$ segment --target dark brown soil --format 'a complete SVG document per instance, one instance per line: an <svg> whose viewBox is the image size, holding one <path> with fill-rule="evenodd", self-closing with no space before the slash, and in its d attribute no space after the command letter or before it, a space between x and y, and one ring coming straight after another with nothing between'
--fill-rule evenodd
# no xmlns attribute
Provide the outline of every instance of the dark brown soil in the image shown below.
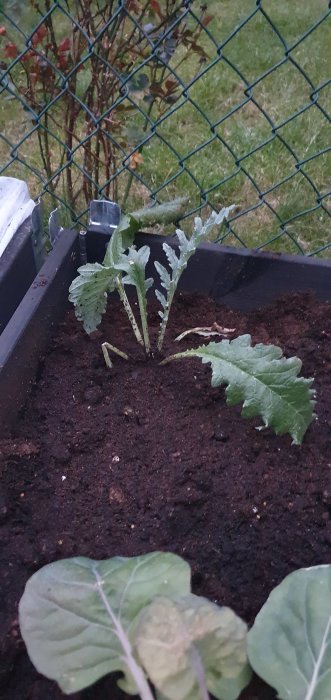
<svg viewBox="0 0 331 700"><path fill-rule="evenodd" d="M178 350L170 340L186 328L214 323L236 329L237 334L250 332L255 342L271 342L281 346L288 356L297 354L303 361L303 375L315 377L318 419L312 423L302 446L291 446L290 436L278 437L269 430L257 431L260 420L242 420L239 408L226 408L223 390L210 388L210 368L193 359L159 367L157 359L145 360L133 338L123 310L114 303L99 332L88 338L69 311L43 362L37 382L14 435L2 443L0 513L1 565L1 614L0 697L6 700L59 700L64 697L55 684L38 676L27 658L17 625L17 606L27 578L40 567L59 558L83 555L98 559L119 555L129 556L157 550L168 550L183 556L192 566L194 592L231 607L250 624L270 592L288 573L300 567L331 562L331 414L330 410L331 326L330 305L316 302L309 294L284 298L269 308L245 316L218 306L205 298L180 296L169 328L166 353ZM72 697L88 700L124 697L107 677L93 688ZM99 346L105 338L131 354L129 363L115 357L113 370L106 369ZM276 695L262 683L256 680L242 696L243 700L271 700ZM189 342L183 341L181 348L201 342L192 336ZM157 324L157 312L154 308L149 316L152 323Z"/></svg>

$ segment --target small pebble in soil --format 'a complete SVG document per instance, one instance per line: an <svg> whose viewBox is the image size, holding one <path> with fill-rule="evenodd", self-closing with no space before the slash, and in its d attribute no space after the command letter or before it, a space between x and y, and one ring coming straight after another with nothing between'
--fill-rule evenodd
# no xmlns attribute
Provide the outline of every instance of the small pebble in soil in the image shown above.
<svg viewBox="0 0 331 700"><path fill-rule="evenodd" d="M125 502L125 496L123 492L119 488L115 487L110 487L109 492L109 501L110 503L114 503L121 504Z"/></svg>

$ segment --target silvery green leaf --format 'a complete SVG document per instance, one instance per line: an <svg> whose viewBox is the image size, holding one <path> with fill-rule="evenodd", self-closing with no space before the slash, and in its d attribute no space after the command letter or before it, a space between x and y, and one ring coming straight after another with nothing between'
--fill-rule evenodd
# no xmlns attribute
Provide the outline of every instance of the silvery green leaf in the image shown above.
<svg viewBox="0 0 331 700"><path fill-rule="evenodd" d="M194 220L194 228L197 235L201 235L203 227L203 223L201 217L195 217Z"/></svg>
<svg viewBox="0 0 331 700"><path fill-rule="evenodd" d="M220 225L222 224L224 220L228 218L230 213L236 208L236 205L230 205L229 207L225 207L220 210L221 211L216 214L214 211L215 216L214 220L213 225Z"/></svg>
<svg viewBox="0 0 331 700"><path fill-rule="evenodd" d="M156 598L142 613L137 625L134 644L138 657L148 676L162 697L172 700L205 700L209 690L218 698L225 700L233 700L237 698L243 687L238 681L239 674L247 668L246 645L247 626L228 607L221 608L203 598L191 594L171 600L163 597ZM233 694L236 683L238 692Z"/></svg>
<svg viewBox="0 0 331 700"><path fill-rule="evenodd" d="M251 665L258 675L275 688L281 700L328 700L331 696L331 565L322 565L306 569L301 569L290 574L272 592L257 617L253 626L248 635L248 652Z"/></svg>
<svg viewBox="0 0 331 700"><path fill-rule="evenodd" d="M189 246L189 240L181 229L176 229L176 233L179 243L181 250L182 248L183 253L187 251Z"/></svg>
<svg viewBox="0 0 331 700"><path fill-rule="evenodd" d="M116 231L112 235L110 239L106 249L106 253L103 260L103 265L109 267L113 266L117 262L120 255L124 252L123 250L121 236Z"/></svg>
<svg viewBox="0 0 331 700"><path fill-rule="evenodd" d="M127 255L121 255L115 268L122 271L127 274L122 280L124 284L131 284L139 288L144 296L146 292L153 284L153 279L151 278L145 279L145 268L150 255L150 250L149 246L144 246L137 250L133 247L129 248Z"/></svg>
<svg viewBox="0 0 331 700"><path fill-rule="evenodd" d="M46 566L32 576L26 586L19 608L20 627L30 658L39 672L58 682L63 692L68 693L76 692L88 686L109 672L122 671L129 692L137 693L138 681L146 684L146 679L132 652L131 630L138 615L157 595L165 596L184 595L190 591L190 567L180 558L170 553L154 553L132 558L116 557L108 560L96 561L82 557L62 560Z"/></svg>
<svg viewBox="0 0 331 700"><path fill-rule="evenodd" d="M217 213L213 211L207 220L203 223L199 217L196 217L194 221L194 229L192 237L195 241L196 245L202 240L207 238L211 230L216 226L220 226L226 218L228 218L229 214L235 207L235 205L231 205L228 207L224 208L219 212Z"/></svg>
<svg viewBox="0 0 331 700"><path fill-rule="evenodd" d="M199 241L208 236L212 228L216 226L220 226L223 222L229 215L232 210L235 209L235 205L231 205L228 207L222 208L220 212L213 211L207 220L203 223L200 217L196 217L194 220L194 226L193 237Z"/></svg>
<svg viewBox="0 0 331 700"><path fill-rule="evenodd" d="M84 329L87 333L91 333L97 328L106 309L107 299L107 293L115 289L118 272L110 268L97 263L89 264L82 266L78 269L79 275L72 282L69 289L69 300L75 305L75 312L77 319L83 322Z"/></svg>
<svg viewBox="0 0 331 700"><path fill-rule="evenodd" d="M178 258L175 252L172 247L168 244L167 243L163 243L163 249L167 257L168 261L168 262L172 270L175 270L178 264Z"/></svg>
<svg viewBox="0 0 331 700"><path fill-rule="evenodd" d="M160 291L156 289L155 292L155 294L158 300L161 304L164 309L166 305L166 299L165 297ZM162 312L158 312L161 313L162 315Z"/></svg>
<svg viewBox="0 0 331 700"><path fill-rule="evenodd" d="M242 415L245 417L262 416L265 425L273 428L277 434L290 433L295 444L300 444L307 429L313 419L314 391L310 388L313 380L298 377L301 367L301 361L295 357L287 359L283 357L282 350L277 346L260 344L252 346L250 335L243 335L231 341L225 340L218 343L213 342L185 352L180 353L180 357L191 356L201 357L203 363L210 363L212 367L212 387L227 384L226 393L228 405L233 405L243 401Z"/></svg>
<svg viewBox="0 0 331 700"><path fill-rule="evenodd" d="M147 301L146 294L149 288L153 285L154 281L152 278L145 279L145 270L150 254L150 247L144 246L137 250L132 246L125 255L121 255L117 264L115 267L126 274L122 279L123 284L130 284L136 286L139 307L145 348L148 355L150 351L150 343L147 319Z"/></svg>
<svg viewBox="0 0 331 700"><path fill-rule="evenodd" d="M166 243L163 247L172 271L172 274L169 282L163 284L167 291L167 308L164 314L161 314L162 321L161 323L157 346L159 351L162 349L163 341L173 299L181 276L187 265L189 260L196 250L199 243L206 237L210 230L216 223L221 222L233 206L217 214L214 211L204 224L199 217L195 217L195 226L191 238L187 238L185 234L181 229L177 229L176 233L179 243L179 256L176 255Z"/></svg>
<svg viewBox="0 0 331 700"><path fill-rule="evenodd" d="M160 263L157 261L155 261L154 264L157 271L160 277L162 286L166 289L168 290L170 285L171 279L169 274L165 267Z"/></svg>

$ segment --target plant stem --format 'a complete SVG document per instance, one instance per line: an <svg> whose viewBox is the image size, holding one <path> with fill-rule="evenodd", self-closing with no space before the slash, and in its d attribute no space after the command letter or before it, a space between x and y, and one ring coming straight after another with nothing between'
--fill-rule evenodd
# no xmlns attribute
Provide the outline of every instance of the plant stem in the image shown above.
<svg viewBox="0 0 331 700"><path fill-rule="evenodd" d="M110 368L112 368L112 363L109 354L109 350L113 352L124 359L127 360L129 359L128 355L117 348L113 345L106 341L101 346L106 365Z"/></svg>
<svg viewBox="0 0 331 700"><path fill-rule="evenodd" d="M136 661L133 655L131 645L128 637L119 619L114 614L109 604L102 587L102 581L96 569L93 571L97 581L99 594L110 618L113 624L115 633L124 651L124 660L136 684L141 700L154 700L154 697L151 691L151 689L142 669Z"/></svg>
<svg viewBox="0 0 331 700"><path fill-rule="evenodd" d="M146 299L141 293L141 292L137 286L137 294L139 306L141 320L144 342L145 346L146 354L150 354L150 342L148 329L147 318Z"/></svg>
<svg viewBox="0 0 331 700"><path fill-rule="evenodd" d="M144 342L142 337L132 309L125 291L124 286L120 277L118 277L117 286L117 290L124 307L127 314L133 330L135 336L137 340L140 345L144 346Z"/></svg>
<svg viewBox="0 0 331 700"><path fill-rule="evenodd" d="M164 311L160 327L158 339L157 344L158 351L160 352L162 348L166 329L169 317L169 315L176 287L174 287L173 291L169 290L167 301Z"/></svg>
<svg viewBox="0 0 331 700"><path fill-rule="evenodd" d="M167 357L158 364L163 365L165 365L173 361L184 358L185 357L190 357L190 351L185 351L183 352L174 354ZM191 356L194 356L194 352L193 350Z"/></svg>

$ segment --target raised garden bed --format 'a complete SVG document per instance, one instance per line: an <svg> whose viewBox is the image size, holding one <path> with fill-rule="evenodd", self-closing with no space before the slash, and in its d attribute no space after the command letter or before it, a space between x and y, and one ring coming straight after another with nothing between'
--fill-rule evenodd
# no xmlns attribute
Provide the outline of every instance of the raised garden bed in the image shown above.
<svg viewBox="0 0 331 700"><path fill-rule="evenodd" d="M37 266L32 237L33 237L31 217L28 217L20 226L15 235L9 243L0 258L0 335L15 311L35 277L37 273Z"/></svg>
<svg viewBox="0 0 331 700"><path fill-rule="evenodd" d="M111 304L99 330L88 338L66 305L67 290L77 264L77 239L72 231L60 240L0 340L1 444L1 516L2 582L0 696L7 700L27 698L57 700L64 697L54 683L38 676L26 656L17 625L17 605L29 575L54 559L79 555L100 559L118 554L131 556L159 549L180 554L193 566L193 592L230 606L250 624L273 587L295 568L330 562L331 528L331 487L329 449L331 434L330 387L331 352L330 275L330 263L239 252L210 245L202 246L182 279L182 292L171 314L165 349L167 355L179 349L172 339L186 328L217 322L240 333L251 333L254 342L279 344L288 356L298 355L302 359L304 376L314 376L317 395L316 415L301 446L291 446L291 437L258 430L259 419L242 420L239 409L226 407L223 390L210 387L210 371L196 360L159 367L156 359L146 360L134 339L127 319L117 301ZM86 700L124 697L107 677L95 686L72 697ZM128 363L116 357L112 371L106 369L100 349L102 340L116 341L131 357ZM270 700L277 695L257 679L242 695L243 700ZM151 244L152 257L159 257L160 239L140 236L138 242ZM155 330L158 321L156 304L150 304L150 321ZM90 238L90 257L95 260L93 247L101 238ZM54 336L45 353L49 332ZM26 408L19 410L28 391Z"/></svg>
<svg viewBox="0 0 331 700"><path fill-rule="evenodd" d="M0 176L0 335L24 296L34 279L44 260L44 253L42 237L42 225L41 203L36 204L30 197L26 183L15 178Z"/></svg>

